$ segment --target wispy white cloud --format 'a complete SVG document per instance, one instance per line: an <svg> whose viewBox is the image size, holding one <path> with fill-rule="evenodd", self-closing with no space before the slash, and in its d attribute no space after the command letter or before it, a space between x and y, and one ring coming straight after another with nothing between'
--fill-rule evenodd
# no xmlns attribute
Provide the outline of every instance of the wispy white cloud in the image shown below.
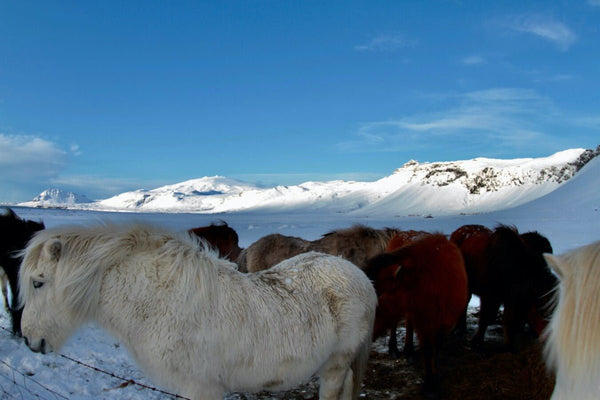
<svg viewBox="0 0 600 400"><path fill-rule="evenodd" d="M472 66L484 64L486 61L484 57L477 55L471 55L461 59L460 61L462 64Z"/></svg>
<svg viewBox="0 0 600 400"><path fill-rule="evenodd" d="M13 181L27 179L47 179L56 175L63 169L67 161L68 153L55 143L39 137L28 135L10 135L0 134L0 180Z"/></svg>
<svg viewBox="0 0 600 400"><path fill-rule="evenodd" d="M506 19L505 24L508 28L518 32L528 33L553 43L562 51L568 50L577 40L577 35L566 25L549 17L535 14L528 14L510 17Z"/></svg>
<svg viewBox="0 0 600 400"><path fill-rule="evenodd" d="M453 96L455 105L445 110L432 113L409 116L394 120L380 121L362 124L358 129L355 139L337 144L339 150L350 152L365 152L410 151L438 146L446 142L454 147L462 145L483 148L491 146L506 149L521 149L528 146L537 146L549 144L551 138L544 132L546 122L555 118L555 111L550 101L532 90L509 88L494 89L470 92Z"/></svg>
<svg viewBox="0 0 600 400"><path fill-rule="evenodd" d="M363 52L393 52L405 48L413 47L417 45L417 40L409 38L401 34L386 34L377 36L370 40L368 43L355 46L355 50Z"/></svg>
<svg viewBox="0 0 600 400"><path fill-rule="evenodd" d="M588 0L588 4L592 6L600 6L600 0Z"/></svg>

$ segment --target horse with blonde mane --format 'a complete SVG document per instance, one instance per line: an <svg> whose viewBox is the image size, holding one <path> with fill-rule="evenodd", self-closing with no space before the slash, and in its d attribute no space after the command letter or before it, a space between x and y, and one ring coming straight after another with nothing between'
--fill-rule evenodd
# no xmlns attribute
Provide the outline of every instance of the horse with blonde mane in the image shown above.
<svg viewBox="0 0 600 400"><path fill-rule="evenodd" d="M232 262L219 258L214 251L203 248L198 238L185 232L176 233L145 225L102 225L91 227L60 227L42 231L35 236L25 250L20 279L24 309L22 327L26 343L34 352L58 351L74 331L85 321L95 321L124 344L139 364L157 383L193 399L221 399L226 392L278 391L292 388L316 374L320 377L319 398L324 399L358 399L369 351L376 304L374 289L365 274L349 262L338 257L313 252L294 257L264 272L249 275L238 272Z"/></svg>
<svg viewBox="0 0 600 400"><path fill-rule="evenodd" d="M546 254L544 256L548 264L559 277L559 283L556 296L557 304L546 331L547 337L545 352L548 366L556 371L556 383L552 397L553 400L572 399L585 400L600 399L600 299L598 295L600 291L600 240L558 256Z"/></svg>

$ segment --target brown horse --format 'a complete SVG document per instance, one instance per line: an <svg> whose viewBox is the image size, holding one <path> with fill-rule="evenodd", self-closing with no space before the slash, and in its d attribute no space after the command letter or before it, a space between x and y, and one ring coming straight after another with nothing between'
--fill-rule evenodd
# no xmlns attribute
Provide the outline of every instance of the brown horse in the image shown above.
<svg viewBox="0 0 600 400"><path fill-rule="evenodd" d="M21 259L17 254L23 250L35 232L44 229L44 223L21 219L11 208L5 208L5 213L0 215L0 265L10 288L11 294L10 299L5 288L5 282L2 282L4 299L5 305L10 315L13 335L21 336L21 320L23 308L19 306L19 286L18 281Z"/></svg>
<svg viewBox="0 0 600 400"><path fill-rule="evenodd" d="M407 326L407 341L404 352L413 352L412 330L415 330L423 352L426 372L424 386L425 392L436 393L439 386L439 374L437 358L443 339L454 327L467 303L467 278L462 255L458 247L441 234L431 234L423 236L412 243L390 252L382 254L370 260L365 272L373 280L378 297L378 303L374 331L374 337L384 334L385 330L401 318L405 318Z"/></svg>
<svg viewBox="0 0 600 400"><path fill-rule="evenodd" d="M234 262L237 260L242 250L239 246L239 238L237 232L232 228L228 226L226 222L223 221L219 224L212 224L208 226L193 228L188 230L189 234L194 234L204 240L219 252L219 256Z"/></svg>
<svg viewBox="0 0 600 400"><path fill-rule="evenodd" d="M500 225L493 232L484 227L472 226L461 227L450 237L460 247L464 257L468 275L470 292L479 296L481 303L478 329L473 339L473 345L480 348L483 344L486 330L489 325L495 321L500 305L504 305L503 322L505 341L511 351L517 351L522 349L526 323L539 335L547 323L550 312L550 303L551 293L557 282L543 258L543 253L552 253L552 248L547 238L536 232L519 233L515 227ZM460 240L462 230L464 238Z"/></svg>
<svg viewBox="0 0 600 400"><path fill-rule="evenodd" d="M389 242L386 248L385 252L393 252L393 251L410 244L422 238L430 233L423 231L408 230L406 231L398 231ZM381 327L380 330L389 328L390 332L390 336L388 344L388 351L391 357L395 359L400 357L401 353L398 348L397 341L397 329L398 323L402 320L404 316L400 315L395 322L390 318L386 318L387 325L385 327ZM405 345L404 350L406 354L410 356L414 349L413 341L412 326L407 326L407 333L405 337ZM383 288L384 293L385 292L393 291L391 289ZM389 316L393 315L393 312L384 313ZM389 279L388 283L392 283L394 281ZM379 322L382 323L383 319Z"/></svg>
<svg viewBox="0 0 600 400"><path fill-rule="evenodd" d="M390 228L376 229L361 225L355 225L346 229L335 230L325 234L320 239L309 241L296 237L274 234L263 237L248 247L239 259L240 271L255 272L269 268L277 263L296 255L310 251L315 251L340 256L352 262L360 268L364 268L368 259L384 251L390 239L398 231Z"/></svg>
<svg viewBox="0 0 600 400"><path fill-rule="evenodd" d="M471 224L462 226L453 232L450 237L450 241L456 244L462 252L468 279L468 285L469 289L468 300L470 300L473 294L480 296L482 292L482 286L486 279L486 269L487 261L485 255L486 249L493 231L482 225ZM467 329L466 322L467 306L465 309L457 325L457 330L465 334Z"/></svg>

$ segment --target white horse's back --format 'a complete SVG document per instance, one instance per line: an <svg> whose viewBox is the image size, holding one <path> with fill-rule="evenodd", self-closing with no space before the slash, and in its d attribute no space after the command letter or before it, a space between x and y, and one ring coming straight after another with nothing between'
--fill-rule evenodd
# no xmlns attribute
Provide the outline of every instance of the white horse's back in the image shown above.
<svg viewBox="0 0 600 400"><path fill-rule="evenodd" d="M557 296L557 305L547 331L546 353L548 365L556 371L556 384L552 399L600 399L600 241L599 241L558 256L548 254L544 255L549 266L553 269L560 279Z"/></svg>
<svg viewBox="0 0 600 400"><path fill-rule="evenodd" d="M376 296L370 281L356 266L338 257L317 253L306 253L285 261L267 271L248 275L237 272L230 263L199 247L197 240L146 226L111 226L90 228L55 228L39 235L27 249L23 265L22 280L25 296L24 332L32 349L43 352L58 348L82 320L95 319L125 344L143 368L160 383L193 398L221 398L225 391L283 390L297 385L316 373L321 377L320 397L328 399L357 398L370 346ZM65 332L55 332L57 326L65 326Z"/></svg>

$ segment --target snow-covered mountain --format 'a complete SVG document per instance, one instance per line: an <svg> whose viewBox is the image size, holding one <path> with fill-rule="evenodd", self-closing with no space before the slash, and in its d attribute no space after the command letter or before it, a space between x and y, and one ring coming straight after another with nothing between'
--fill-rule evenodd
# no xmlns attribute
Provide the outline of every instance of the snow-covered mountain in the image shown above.
<svg viewBox="0 0 600 400"><path fill-rule="evenodd" d="M342 213L359 216L368 215L443 215L492 211L520 205L550 193L576 174L599 150L570 149L557 153L548 157L505 160L484 158L451 162L420 163L411 160L391 175L373 182L340 181L318 182L307 182L294 186L280 186L265 188L219 176L199 178L150 190L136 190L92 203L80 204L74 202L62 205L71 208L119 211L220 213L245 211L314 212L318 211ZM35 200L22 205L35 206L49 206Z"/></svg>
<svg viewBox="0 0 600 400"><path fill-rule="evenodd" d="M84 195L74 193L55 188L50 188L45 190L29 202L20 204L24 206L45 207L63 207L74 206L80 204L88 204L93 202Z"/></svg>

